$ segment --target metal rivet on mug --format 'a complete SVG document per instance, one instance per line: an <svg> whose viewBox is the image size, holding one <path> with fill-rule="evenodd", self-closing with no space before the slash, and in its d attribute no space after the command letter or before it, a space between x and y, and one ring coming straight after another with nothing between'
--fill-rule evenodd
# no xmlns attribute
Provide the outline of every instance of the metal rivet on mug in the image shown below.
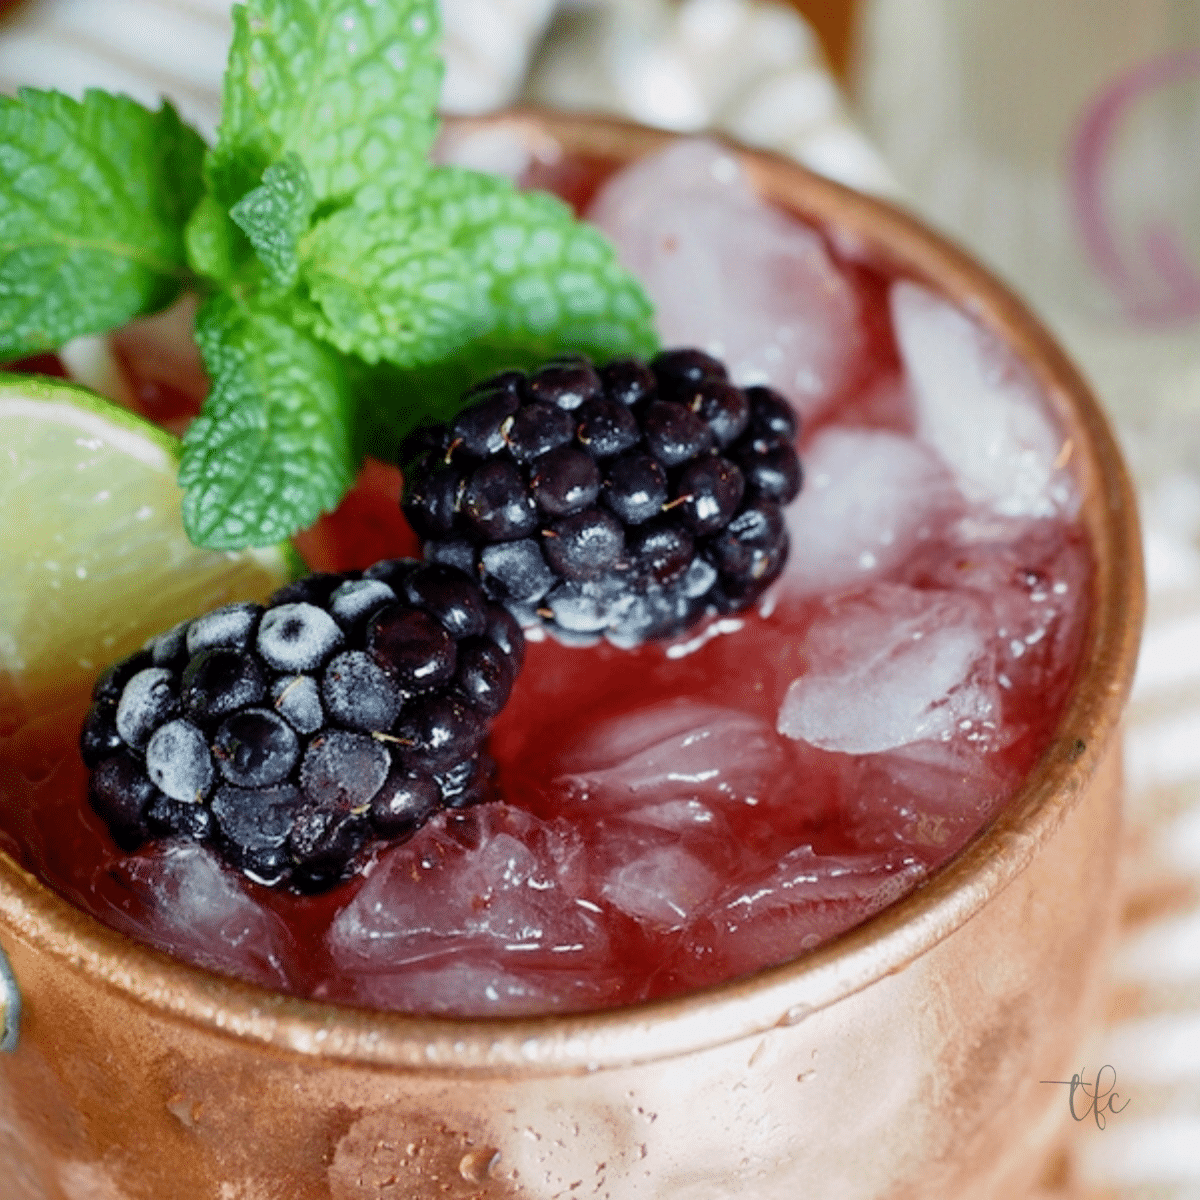
<svg viewBox="0 0 1200 1200"><path fill-rule="evenodd" d="M15 1052L19 1028L21 1007L20 994L15 976L3 948L0 948L0 1052Z"/></svg>

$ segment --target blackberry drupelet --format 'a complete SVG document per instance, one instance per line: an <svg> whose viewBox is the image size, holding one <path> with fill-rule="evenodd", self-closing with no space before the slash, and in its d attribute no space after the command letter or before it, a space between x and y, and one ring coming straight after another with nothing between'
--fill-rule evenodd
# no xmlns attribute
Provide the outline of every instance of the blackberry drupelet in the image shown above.
<svg viewBox="0 0 1200 1200"><path fill-rule="evenodd" d="M696 349L663 352L649 364L626 358L597 369L582 356L559 357L527 376L511 371L474 387L453 424L420 430L409 442L403 509L424 542L426 558L476 574L490 599L501 602L527 627L542 622L567 641L605 636L621 647L679 633L701 617L747 607L781 573L789 549L782 511L801 485L796 416L784 397L766 387L736 388L720 362Z"/></svg>
<svg viewBox="0 0 1200 1200"><path fill-rule="evenodd" d="M259 883L317 892L349 876L375 843L407 838L441 807L462 807L483 799L490 765L483 748L491 719L505 706L525 649L520 628L472 579L449 565L390 559L359 573L311 576L280 589L266 605L232 604L167 631L99 677L79 744L90 773L89 799L121 848L129 852L151 839L174 837L208 842L229 864Z"/></svg>

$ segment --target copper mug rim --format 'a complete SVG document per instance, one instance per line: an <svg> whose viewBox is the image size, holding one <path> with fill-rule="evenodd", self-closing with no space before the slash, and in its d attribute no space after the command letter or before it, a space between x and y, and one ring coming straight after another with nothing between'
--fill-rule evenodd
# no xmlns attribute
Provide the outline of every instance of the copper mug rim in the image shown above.
<svg viewBox="0 0 1200 1200"><path fill-rule="evenodd" d="M666 999L600 1011L533 1017L432 1017L360 1009L289 997L190 966L108 928L46 887L0 851L0 924L34 948L165 1018L208 1029L218 1035L320 1060L439 1074L570 1074L677 1057L793 1024L901 969L966 922L1023 871L1065 819L1115 740L1136 661L1145 598L1135 496L1110 428L1087 384L1047 331L1016 296L965 253L894 204L854 192L777 155L726 142L766 197L868 252L875 261L900 275L930 284L1001 336L1033 373L1067 430L1083 469L1084 515L1096 560L1095 591L1077 678L1054 740L1001 815L923 885L873 918L817 949L757 973ZM617 163L652 152L677 136L607 117L518 109L488 117L457 119L450 126L465 132L502 123L546 154L567 153Z"/></svg>

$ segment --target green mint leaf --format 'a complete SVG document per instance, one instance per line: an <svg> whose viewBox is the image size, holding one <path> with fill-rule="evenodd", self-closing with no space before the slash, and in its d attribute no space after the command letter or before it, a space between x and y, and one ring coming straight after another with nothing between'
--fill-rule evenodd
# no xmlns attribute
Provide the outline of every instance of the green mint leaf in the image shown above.
<svg viewBox="0 0 1200 1200"><path fill-rule="evenodd" d="M299 267L298 244L300 237L309 227L316 204L311 181L302 163L295 154L288 155L265 170L262 184L245 195L230 211L231 218L243 231L272 278L281 286L290 287L296 282Z"/></svg>
<svg viewBox="0 0 1200 1200"><path fill-rule="evenodd" d="M202 412L185 434L179 481L184 490L183 519L189 537L195 544L215 549L236 549L273 544L312 523L321 513L333 509L352 483L359 462L352 447L350 393L343 365L335 353L271 312L241 307L226 294L207 300L197 317L197 340L213 383Z"/></svg>
<svg viewBox="0 0 1200 1200"><path fill-rule="evenodd" d="M185 230L185 240L188 263L194 272L223 284L231 282L248 260L252 260L254 252L246 236L234 222L223 204L210 194L206 194L194 210Z"/></svg>
<svg viewBox="0 0 1200 1200"><path fill-rule="evenodd" d="M658 350L651 305L640 285L618 262L613 248L595 228L577 221L568 205L543 192L518 191L507 180L457 168L440 168L431 172L419 200L429 223L450 231L452 242L468 260L472 273L486 291L490 311L483 340L494 349L484 351L485 357L514 353L529 362L569 349L605 359L631 354L646 356Z"/></svg>
<svg viewBox="0 0 1200 1200"><path fill-rule="evenodd" d="M126 98L89 90L81 103L58 93L24 89L14 98L0 96L0 360L54 347L79 334L105 330L169 304L189 278L184 245L184 225L202 194L203 142L166 103L155 113Z"/></svg>
<svg viewBox="0 0 1200 1200"><path fill-rule="evenodd" d="M652 310L639 285L618 264L612 248L596 230L576 222L568 206L549 195L517 191L507 180L449 167L431 171L398 211L345 209L318 224L303 240L301 274L313 306L299 316L317 335L372 364L385 360L403 368L426 368L459 356L471 361L451 370L448 379L491 365L531 364L568 348L602 358L651 353L658 347L651 323Z"/></svg>
<svg viewBox="0 0 1200 1200"><path fill-rule="evenodd" d="M458 350L469 337L486 330L486 300L466 256L452 245L448 231L427 222L419 203L397 214L383 209L367 215L356 208L342 210L318 224L303 242L303 279L313 306L308 317L314 332L347 353L354 353L369 363L387 360L402 366L416 365Z"/></svg>
<svg viewBox="0 0 1200 1200"><path fill-rule="evenodd" d="M205 167L211 190L229 207L259 183L265 169L291 152L305 165L318 202L342 202L357 195L361 207L377 207L388 193L393 182L422 169L436 130L436 107L441 87L440 18L436 0L251 0L233 9L235 31L225 78L223 113L217 144Z"/></svg>
<svg viewBox="0 0 1200 1200"><path fill-rule="evenodd" d="M505 368L531 369L557 353L576 350L601 362L625 355L651 356L660 347L652 323L652 307L639 284L619 265L612 247L595 228L576 222L568 206L547 194L517 191L505 180L449 167L432 172L416 202L429 225L444 229L485 296L483 332L468 330L457 348L404 371L381 365L359 389L363 444L379 457L392 457L400 439L418 423L450 420L461 405L462 393L472 384Z"/></svg>
<svg viewBox="0 0 1200 1200"><path fill-rule="evenodd" d="M354 373L360 442L373 455L392 460L403 437L420 422L452 420L469 385L506 368L530 369L559 352L578 351L602 361L629 354L649 357L660 347L652 323L652 307L638 283L618 263L611 245L594 228L578 223L567 206L548 194L518 191L505 180L455 168L432 170L414 195L403 228L385 213L374 215L379 239L392 232L402 246L408 229L441 230L453 254L466 265L476 305L458 331L439 325L440 343L425 346L424 362L416 356L422 347L414 341L405 360L390 353L367 358L376 365ZM366 238L362 219L351 225L349 209L330 223L318 225L309 239L328 238L322 254L337 270L339 248L354 237ZM356 312L365 322L379 293L379 289L364 284L355 291ZM309 323L322 336L331 336L327 321L309 316ZM301 278L309 278L306 257Z"/></svg>

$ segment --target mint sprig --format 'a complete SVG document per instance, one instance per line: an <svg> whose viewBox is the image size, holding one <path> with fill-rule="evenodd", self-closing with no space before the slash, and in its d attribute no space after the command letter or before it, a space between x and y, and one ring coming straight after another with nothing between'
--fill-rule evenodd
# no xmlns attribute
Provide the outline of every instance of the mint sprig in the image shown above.
<svg viewBox="0 0 1200 1200"><path fill-rule="evenodd" d="M204 144L197 134L182 124L170 104L153 113L126 98L89 90L81 102L58 93L25 89L16 98L0 97L0 361L53 348L80 334L103 331L170 304L190 279L183 243L183 225L202 194L201 167Z"/></svg>
<svg viewBox="0 0 1200 1200"><path fill-rule="evenodd" d="M569 206L550 194L518 191L506 180L464 169L444 168L431 172L420 201L438 225L453 231L453 241L467 259L470 273L484 291L488 325L479 338L495 347L508 345L519 356L533 355L536 361L567 348L601 356L622 353L649 355L658 347L652 324L653 308L639 284L618 264L610 243L593 227L576 221ZM469 343L462 350L470 357Z"/></svg>
<svg viewBox="0 0 1200 1200"><path fill-rule="evenodd" d="M166 107L155 115L124 99L89 93L69 138L60 131L73 103L47 93L26 93L0 110L0 143L10 117L18 151L30 159L48 139L60 181L73 174L63 194L73 225L51 218L44 189L21 208L20 168L11 174L0 197L0 334L11 327L17 352L54 346L74 332L109 327L166 303L186 284L207 293L196 333L213 385L202 414L186 435L180 473L186 530L196 544L223 549L268 544L299 530L339 502L366 453L388 458L414 424L452 416L466 385L505 366L528 367L558 351L576 350L600 359L656 350L649 302L597 231L578 222L562 202L480 173L430 164L442 72L437 0L249 0L234 7L234 32L217 143L201 158L201 143ZM40 278L57 268L59 276L45 299ZM89 196L99 191L101 219L88 210Z"/></svg>

